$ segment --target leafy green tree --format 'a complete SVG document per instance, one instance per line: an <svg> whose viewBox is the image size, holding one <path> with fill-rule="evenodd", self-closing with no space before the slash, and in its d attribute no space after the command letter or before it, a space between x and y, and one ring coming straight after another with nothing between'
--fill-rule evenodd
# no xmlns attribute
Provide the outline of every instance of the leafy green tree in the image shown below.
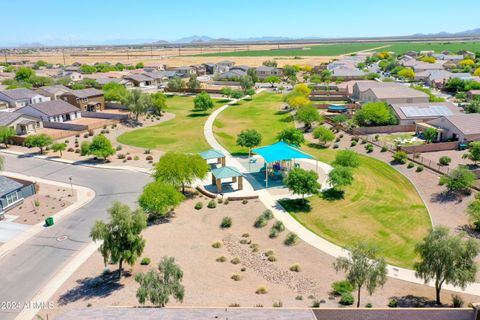
<svg viewBox="0 0 480 320"><path fill-rule="evenodd" d="M285 143L299 147L300 145L304 143L305 139L304 138L304 134L302 131L295 128L288 128L283 130L277 134L277 140L280 141L284 141Z"/></svg>
<svg viewBox="0 0 480 320"><path fill-rule="evenodd" d="M107 160L109 156L113 155L117 152L116 151L113 147L110 140L109 140L105 135L101 134L94 137L89 145L88 150L88 154L96 156L105 159L103 160Z"/></svg>
<svg viewBox="0 0 480 320"><path fill-rule="evenodd" d="M161 92L157 92L152 94L151 95L152 104L151 107L153 113L160 116L162 111L162 110L166 109L167 105L167 99L166 95Z"/></svg>
<svg viewBox="0 0 480 320"><path fill-rule="evenodd" d="M249 75L247 75L240 78L240 85L243 91L245 91L252 88L254 85L254 83L252 79Z"/></svg>
<svg viewBox="0 0 480 320"><path fill-rule="evenodd" d="M237 137L236 143L238 146L245 147L249 149L249 158L251 154L251 149L261 144L262 138L262 136L257 130L253 129L246 129L241 131L239 135Z"/></svg>
<svg viewBox="0 0 480 320"><path fill-rule="evenodd" d="M137 122L140 115L145 114L152 105L152 100L151 96L145 93L138 89L133 90L129 91L125 100L125 104L128 106L129 111L133 113Z"/></svg>
<svg viewBox="0 0 480 320"><path fill-rule="evenodd" d="M299 168L293 168L284 179L283 182L287 187L287 188L293 192L293 194L297 194L302 196L302 201L305 201L305 194L316 194L321 186L318 182L318 175L315 171L311 170L306 170Z"/></svg>
<svg viewBox="0 0 480 320"><path fill-rule="evenodd" d="M480 100L474 100L469 103L469 104L464 107L465 111L465 112L470 113L480 113Z"/></svg>
<svg viewBox="0 0 480 320"><path fill-rule="evenodd" d="M387 268L385 260L382 258L377 257L377 251L373 248L364 243L360 243L351 249L348 257L338 257L334 264L335 271L344 271L346 274L346 278L353 286L357 291L357 308L360 308L361 298L361 290L364 286L370 295L380 286L383 286L387 280Z"/></svg>
<svg viewBox="0 0 480 320"><path fill-rule="evenodd" d="M247 75L251 77L253 83L255 84L259 80L258 77L257 72L255 68L249 68L247 71Z"/></svg>
<svg viewBox="0 0 480 320"><path fill-rule="evenodd" d="M142 62L140 62L135 65L135 69L140 69L144 68L144 63Z"/></svg>
<svg viewBox="0 0 480 320"><path fill-rule="evenodd" d="M430 143L434 141L436 141L438 134L438 130L434 128L428 128L423 131L423 134L427 142Z"/></svg>
<svg viewBox="0 0 480 320"><path fill-rule="evenodd" d="M97 71L96 67L88 65L83 65L81 66L80 67L80 72L84 74L92 74L97 72Z"/></svg>
<svg viewBox="0 0 480 320"><path fill-rule="evenodd" d="M187 84L187 87L190 89L199 89L201 85L199 79L198 81L197 76L196 74L192 74L191 76L190 74L189 80Z"/></svg>
<svg viewBox="0 0 480 320"><path fill-rule="evenodd" d="M296 113L296 119L301 122L303 122L306 130L310 129L313 123L316 122L322 123L323 122L323 118L318 111L317 108L311 105L306 105L308 106L303 106L298 109Z"/></svg>
<svg viewBox="0 0 480 320"><path fill-rule="evenodd" d="M276 67L274 68L278 67L278 65L277 61L271 60L265 60L267 61L263 61L262 64L263 66L272 67Z"/></svg>
<svg viewBox="0 0 480 320"><path fill-rule="evenodd" d="M397 123L397 120L392 112L389 108L387 104L383 102L370 102L364 104L361 109L356 112L353 118L354 122L359 126L375 126L392 125Z"/></svg>
<svg viewBox="0 0 480 320"><path fill-rule="evenodd" d="M55 81L52 78L43 76L39 76L33 75L27 80L32 86L36 88L44 86L48 86L53 85Z"/></svg>
<svg viewBox="0 0 480 320"><path fill-rule="evenodd" d="M119 264L119 279L122 275L123 262L133 265L144 250L145 244L145 240L140 233L147 227L146 214L140 209L132 211L129 206L115 201L112 206L108 211L110 218L108 223L97 219L89 235L95 242L102 241L99 250L103 256L105 265L110 262Z"/></svg>
<svg viewBox="0 0 480 320"><path fill-rule="evenodd" d="M472 185L476 178L475 174L466 168L461 166L460 166L455 169L451 171L448 175L445 175L440 178L440 184L445 185L449 192L466 192Z"/></svg>
<svg viewBox="0 0 480 320"><path fill-rule="evenodd" d="M337 152L334 164L340 166L352 168L357 168L360 164L360 158L357 152L356 152L352 150L342 150L338 152Z"/></svg>
<svg viewBox="0 0 480 320"><path fill-rule="evenodd" d="M475 164L480 161L480 141L474 141L476 142L471 142L469 145L469 150L468 152L464 154L464 157L474 162Z"/></svg>
<svg viewBox="0 0 480 320"><path fill-rule="evenodd" d="M237 99L237 100L243 97L244 96L244 92L240 90L233 90L231 95L233 99Z"/></svg>
<svg viewBox="0 0 480 320"><path fill-rule="evenodd" d="M283 68L283 74L288 78L297 80L296 79L296 75L299 70L298 68L292 65L285 65Z"/></svg>
<svg viewBox="0 0 480 320"><path fill-rule="evenodd" d="M440 295L443 284L450 284L456 286L460 286L463 290L467 284L475 282L475 277L477 270L475 259L479 252L479 244L473 239L463 239L462 235L451 236L448 229L444 227L438 226L433 229L424 239L421 243L417 244L415 251L420 257L420 261L415 263L414 267L417 277L422 278L427 283L433 280L435 284L436 298L437 304L441 305L441 297Z"/></svg>
<svg viewBox="0 0 480 320"><path fill-rule="evenodd" d="M24 145L30 148L33 147L38 147L41 155L44 151L44 148L50 145L53 141L51 137L45 134L38 134L36 135L30 135L26 137L24 141Z"/></svg>
<svg viewBox="0 0 480 320"><path fill-rule="evenodd" d="M264 79L264 82L269 83L270 83L273 88L273 86L274 83L280 83L280 78L276 76L269 76Z"/></svg>
<svg viewBox="0 0 480 320"><path fill-rule="evenodd" d="M29 79L35 75L35 71L30 68L26 67L20 67L16 70L15 75L15 80L21 82L23 81L28 82Z"/></svg>
<svg viewBox="0 0 480 320"><path fill-rule="evenodd" d="M138 201L141 208L153 218L159 217L165 215L180 204L185 198L174 186L164 183L160 181L155 181L145 186L145 187Z"/></svg>
<svg viewBox="0 0 480 320"><path fill-rule="evenodd" d="M225 87L221 89L221 91L222 95L228 98L230 98L232 94L232 90L233 91L230 87Z"/></svg>
<svg viewBox="0 0 480 320"><path fill-rule="evenodd" d="M16 135L16 133L14 129L10 127L2 126L0 126L0 143L4 143L5 144L5 148L8 148L8 144L12 137Z"/></svg>
<svg viewBox="0 0 480 320"><path fill-rule="evenodd" d="M315 128L313 132L313 136L314 138L319 140L319 141L322 145L326 145L326 143L333 141L335 138L335 134L329 129L323 126L318 126L320 127Z"/></svg>
<svg viewBox="0 0 480 320"><path fill-rule="evenodd" d="M415 73L411 68L405 67L407 68L404 68L397 73L398 75L399 76L410 80L414 80L415 78Z"/></svg>
<svg viewBox="0 0 480 320"><path fill-rule="evenodd" d="M408 159L408 156L406 152L402 151L396 151L392 156L393 160L398 163L401 164L405 164Z"/></svg>
<svg viewBox="0 0 480 320"><path fill-rule="evenodd" d="M208 172L208 166L205 160L200 155L196 155L173 152L168 152L160 158L160 160L156 163L153 175L156 180L172 185L176 187L181 187L183 193L185 194L185 186L190 185L197 179L201 180L205 178Z"/></svg>
<svg viewBox="0 0 480 320"><path fill-rule="evenodd" d="M66 150L67 145L64 143L53 143L51 146L51 147L54 152L58 152L60 153L60 157L62 157L62 152Z"/></svg>
<svg viewBox="0 0 480 320"><path fill-rule="evenodd" d="M214 107L214 103L212 99L209 94L205 92L201 92L201 93L197 95L194 99L194 109L197 111L206 111L213 108Z"/></svg>
<svg viewBox="0 0 480 320"><path fill-rule="evenodd" d="M251 97L256 93L255 89L251 88L249 90L248 88L245 92L245 94L250 96Z"/></svg>
<svg viewBox="0 0 480 320"><path fill-rule="evenodd" d="M377 73L368 73L365 77L365 79L370 80L374 80L380 77L381 76Z"/></svg>
<svg viewBox="0 0 480 320"><path fill-rule="evenodd" d="M167 88L171 90L179 90L185 88L185 84L183 80L179 77L173 77L173 78L169 80L167 84Z"/></svg>
<svg viewBox="0 0 480 320"><path fill-rule="evenodd" d="M469 204L466 211L471 220L474 227L475 231L480 231L480 198L479 194L476 194L475 199L474 201Z"/></svg>
<svg viewBox="0 0 480 320"><path fill-rule="evenodd" d="M121 84L113 82L112 82L105 84L103 87L104 97L106 101L126 102L128 94L128 90Z"/></svg>
<svg viewBox="0 0 480 320"><path fill-rule="evenodd" d="M329 182L335 190L341 190L345 187L351 185L353 182L353 175L351 169L346 167L341 166L337 166L329 172L328 176L328 180Z"/></svg>
<svg viewBox="0 0 480 320"><path fill-rule="evenodd" d="M184 287L181 283L183 278L183 273L180 267L175 262L174 257L163 257L158 266L158 270L151 269L145 273L137 273L134 280L139 284L136 295L140 304L144 304L148 299L153 305L163 307L169 302L169 297L172 296L179 302L183 302L185 291Z"/></svg>

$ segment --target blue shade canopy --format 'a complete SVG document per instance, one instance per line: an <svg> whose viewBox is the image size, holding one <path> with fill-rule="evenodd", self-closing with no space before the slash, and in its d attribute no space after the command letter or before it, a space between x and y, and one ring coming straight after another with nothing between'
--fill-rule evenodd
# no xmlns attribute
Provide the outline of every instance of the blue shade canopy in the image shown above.
<svg viewBox="0 0 480 320"><path fill-rule="evenodd" d="M213 176L217 179L223 179L236 177L243 176L243 174L237 169L233 167L229 166L225 166L225 167L216 168L211 171Z"/></svg>
<svg viewBox="0 0 480 320"><path fill-rule="evenodd" d="M225 157L224 153L219 150L215 149L211 149L206 151L200 152L200 156L204 159L207 160L221 158Z"/></svg>
<svg viewBox="0 0 480 320"><path fill-rule="evenodd" d="M277 143L267 146L254 149L252 151L257 154L264 158L267 163L286 160L299 159L310 159L314 158L310 155L305 153L299 149L286 143L282 141L277 142Z"/></svg>

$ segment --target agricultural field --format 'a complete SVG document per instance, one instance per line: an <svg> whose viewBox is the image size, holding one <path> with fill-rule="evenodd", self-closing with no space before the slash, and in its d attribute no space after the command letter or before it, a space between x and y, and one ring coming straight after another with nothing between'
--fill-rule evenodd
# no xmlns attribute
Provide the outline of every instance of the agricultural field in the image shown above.
<svg viewBox="0 0 480 320"><path fill-rule="evenodd" d="M192 152L199 152L209 148L209 147L203 135L203 126L210 113L208 112L194 112L193 97L172 96L168 98L166 112L175 114L175 118L153 126L142 128L122 134L117 139L120 143L142 148L157 149L164 151ZM226 103L224 100L214 100L215 104L215 109Z"/></svg>
<svg viewBox="0 0 480 320"><path fill-rule="evenodd" d="M376 42L372 43L357 43L335 44L326 44L322 45L306 46L302 48L294 48L274 50L262 50L240 51L228 52L210 53L196 56L211 57L254 57L263 56L267 57L272 56L334 56L343 55L353 53L360 51L392 51L401 54L411 50L416 51L432 50L437 52L446 51L444 50L455 52L462 50L472 51L473 52L480 51L480 42L402 42L395 43L383 42Z"/></svg>

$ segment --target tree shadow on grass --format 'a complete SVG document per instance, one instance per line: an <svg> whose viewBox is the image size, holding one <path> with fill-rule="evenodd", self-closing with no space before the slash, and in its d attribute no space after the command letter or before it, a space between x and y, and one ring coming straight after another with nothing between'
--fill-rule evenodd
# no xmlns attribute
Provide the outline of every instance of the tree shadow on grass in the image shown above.
<svg viewBox="0 0 480 320"><path fill-rule="evenodd" d="M322 144L316 143L310 142L312 143L308 143L307 146L312 148L319 149L328 149L328 146Z"/></svg>
<svg viewBox="0 0 480 320"><path fill-rule="evenodd" d="M282 199L284 200L279 200L279 204L287 211L293 213L307 213L311 211L312 209L310 202L306 199Z"/></svg>
<svg viewBox="0 0 480 320"><path fill-rule="evenodd" d="M345 192L343 190L339 190L332 188L330 189L328 189L320 193L319 196L323 199L329 201L333 201L340 200L344 199Z"/></svg>
<svg viewBox="0 0 480 320"><path fill-rule="evenodd" d="M280 122L289 123L294 121L294 118L291 116L287 116L282 118L281 117Z"/></svg>
<svg viewBox="0 0 480 320"><path fill-rule="evenodd" d="M64 305L80 300L87 300L95 298L102 298L106 297L110 295L114 292L123 288L125 286L118 282L118 272L108 272L110 273L103 274L96 277L87 277L80 279L76 281L78 285L60 296L58 301L59 305Z"/></svg>
<svg viewBox="0 0 480 320"><path fill-rule="evenodd" d="M398 307L409 308L435 307L439 307L438 306L434 300L431 300L427 299L429 298L412 295L408 295L404 296L394 296L390 297L390 299L394 299L398 302Z"/></svg>
<svg viewBox="0 0 480 320"><path fill-rule="evenodd" d="M191 109L191 113L186 117L192 118L196 118L205 117L209 116L209 113L205 112L198 111L192 110Z"/></svg>

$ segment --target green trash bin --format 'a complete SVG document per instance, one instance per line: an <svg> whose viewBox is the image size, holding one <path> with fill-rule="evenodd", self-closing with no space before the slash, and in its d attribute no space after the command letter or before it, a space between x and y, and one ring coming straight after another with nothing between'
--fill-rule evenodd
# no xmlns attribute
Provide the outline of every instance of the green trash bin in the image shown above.
<svg viewBox="0 0 480 320"><path fill-rule="evenodd" d="M46 226L50 226L54 225L54 220L52 216L51 216L47 218L46 217L45 222Z"/></svg>

